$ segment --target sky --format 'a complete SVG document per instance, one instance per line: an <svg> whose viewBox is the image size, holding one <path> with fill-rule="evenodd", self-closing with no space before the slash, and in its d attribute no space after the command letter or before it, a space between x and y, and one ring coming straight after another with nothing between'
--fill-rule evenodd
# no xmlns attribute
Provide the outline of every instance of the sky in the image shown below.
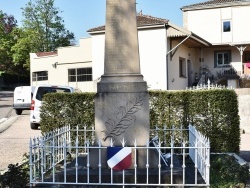
<svg viewBox="0 0 250 188"><path fill-rule="evenodd" d="M104 25L105 21L106 1L104 0L55 0L55 6L59 8L63 12L58 15L64 20L65 28L75 34L76 43L78 43L80 38L83 38L91 36L86 31L92 28ZM182 26L182 11L179 9L184 6L206 1L207 0L136 0L137 4L137 12L143 11L141 12L145 15L149 15L160 18L167 19L171 22L177 25ZM18 22L18 25L21 27L23 18L21 8L25 6L30 0L0 0L0 10L9 15L13 15ZM30 1L36 1L32 0Z"/></svg>

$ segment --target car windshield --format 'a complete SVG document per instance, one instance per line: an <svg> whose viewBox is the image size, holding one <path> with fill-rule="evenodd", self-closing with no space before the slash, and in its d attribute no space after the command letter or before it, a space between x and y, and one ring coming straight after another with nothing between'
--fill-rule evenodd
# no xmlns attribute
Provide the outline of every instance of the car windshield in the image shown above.
<svg viewBox="0 0 250 188"><path fill-rule="evenodd" d="M39 87L36 95L36 99L42 101L43 96L48 93L59 93L70 92L70 89L66 88L50 87Z"/></svg>

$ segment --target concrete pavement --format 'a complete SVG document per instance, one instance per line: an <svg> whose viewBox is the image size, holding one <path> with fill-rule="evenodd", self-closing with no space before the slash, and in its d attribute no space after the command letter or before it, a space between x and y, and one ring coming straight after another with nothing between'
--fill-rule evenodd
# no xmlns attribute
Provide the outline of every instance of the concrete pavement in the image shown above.
<svg viewBox="0 0 250 188"><path fill-rule="evenodd" d="M5 171L8 169L8 165L11 164L22 163L24 154L29 152L29 148L30 138L33 138L41 135L41 134L40 130L33 130L30 128L29 121L29 111L23 111L23 114L19 116L12 117L0 124L1 129L2 127L7 128L2 132L0 134L0 173Z"/></svg>
<svg viewBox="0 0 250 188"><path fill-rule="evenodd" d="M247 134L241 134L241 139L240 150L240 154L239 154L241 158L242 158L250 164L250 133L245 133Z"/></svg>

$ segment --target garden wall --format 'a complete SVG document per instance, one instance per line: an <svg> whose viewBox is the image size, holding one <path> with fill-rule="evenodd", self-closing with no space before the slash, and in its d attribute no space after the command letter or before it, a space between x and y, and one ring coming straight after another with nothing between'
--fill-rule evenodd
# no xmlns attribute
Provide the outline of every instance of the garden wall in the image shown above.
<svg viewBox="0 0 250 188"><path fill-rule="evenodd" d="M244 133L250 133L250 88L242 88L240 89L235 89L235 91L238 97L239 108L240 124L240 128L246 132Z"/></svg>

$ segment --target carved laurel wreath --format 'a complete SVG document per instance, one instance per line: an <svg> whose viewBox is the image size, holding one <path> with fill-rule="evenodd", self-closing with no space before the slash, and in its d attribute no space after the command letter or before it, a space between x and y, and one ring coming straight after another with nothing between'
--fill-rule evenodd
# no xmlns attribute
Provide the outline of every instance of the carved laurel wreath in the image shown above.
<svg viewBox="0 0 250 188"><path fill-rule="evenodd" d="M107 129L108 130L104 131L106 135L103 139L105 142L107 138L110 137L118 136L125 132L125 131L129 126L133 125L136 119L136 117L134 114L140 110L143 103L144 102L142 102L145 96L146 95L140 95L137 97L134 98L136 99L127 102L124 106L120 106L117 111L115 111L113 116L108 118L108 119L105 123L105 125Z"/></svg>

